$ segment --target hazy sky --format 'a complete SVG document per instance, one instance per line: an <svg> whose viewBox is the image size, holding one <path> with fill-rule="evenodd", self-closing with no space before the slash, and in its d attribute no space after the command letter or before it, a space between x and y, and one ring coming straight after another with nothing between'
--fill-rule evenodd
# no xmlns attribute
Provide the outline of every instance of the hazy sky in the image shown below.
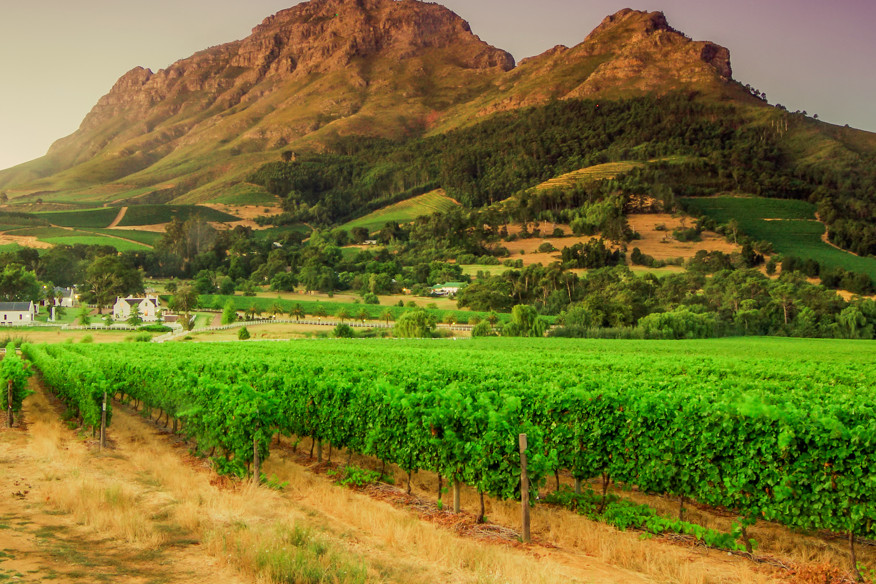
<svg viewBox="0 0 876 584"><path fill-rule="evenodd" d="M534 0L446 0L442 2L471 23L473 31L486 41L510 52L519 60L542 52L557 44L576 45L607 15L625 7L664 11L671 25L696 40L710 40L730 48L735 78L766 92L770 102L818 114L825 121L876 131L876 34L871 30L876 20L876 0ZM111 88L117 78L137 65L157 70L206 47L243 38L265 17L299 2L289 0L0 0L0 169L41 156L53 141L74 131L97 100Z"/></svg>

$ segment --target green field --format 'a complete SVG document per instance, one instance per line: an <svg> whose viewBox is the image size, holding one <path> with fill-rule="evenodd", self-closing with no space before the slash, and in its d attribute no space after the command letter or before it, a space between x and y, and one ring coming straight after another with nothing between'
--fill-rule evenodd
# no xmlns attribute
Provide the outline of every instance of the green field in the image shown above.
<svg viewBox="0 0 876 584"><path fill-rule="evenodd" d="M122 231L116 238L102 235L96 232L56 227L39 227L33 228L18 229L8 233L12 235L35 237L41 241L57 245L101 245L113 247L120 251L144 250L149 248L145 245L117 238L124 236ZM114 233L108 230L102 230L108 233Z"/></svg>
<svg viewBox="0 0 876 584"><path fill-rule="evenodd" d="M127 241L120 239L95 235L82 234L78 235L42 238L41 240L56 245L100 245L113 247L119 251L140 251L148 249L148 247L139 243Z"/></svg>
<svg viewBox="0 0 876 584"><path fill-rule="evenodd" d="M311 228L304 224L285 225L261 230L256 230L252 233L254 237L263 240L277 240L282 239L283 236L290 233L300 233L306 237L311 232Z"/></svg>
<svg viewBox="0 0 876 584"><path fill-rule="evenodd" d="M153 247L158 241L162 237L163 233L157 232L133 230L113 229L94 229L90 231L98 234L119 237L145 244Z"/></svg>
<svg viewBox="0 0 876 584"><path fill-rule="evenodd" d="M189 205L139 205L129 207L119 226L119 227L161 224L170 222L175 218L184 221L195 216L199 216L210 222L232 222L240 219L233 216L208 207Z"/></svg>
<svg viewBox="0 0 876 584"><path fill-rule="evenodd" d="M363 227L373 232L382 228L387 222L394 221L402 224L411 222L418 217L447 211L455 207L457 203L445 195L443 190L436 190L389 206L344 224L342 228L348 230L358 227Z"/></svg>
<svg viewBox="0 0 876 584"><path fill-rule="evenodd" d="M738 222L743 233L755 240L765 240L771 242L776 252L806 259L814 259L828 268L840 267L850 271L868 274L871 278L876 279L876 259L859 257L829 245L821 239L826 227L815 219L815 206L805 201L751 197L715 197L711 198L682 198L685 208L694 216L705 215L723 224L735 218Z"/></svg>
<svg viewBox="0 0 876 584"><path fill-rule="evenodd" d="M395 306L362 304L326 301L276 299L260 297L228 296L218 295L200 295L200 304L202 308L213 308L219 310L223 308L228 299L233 299L237 310L247 310L253 307L257 307L266 315L270 314L271 309L275 304L282 308L284 312L281 317L288 318L288 314L297 305L299 305L310 319L319 306L325 309L327 316L331 317L342 309L346 309L353 318L363 309L368 313L370 320L379 320L384 312L389 310L396 319L411 308ZM469 318L476 315L483 318L489 313L459 310L426 309L429 313L434 315L441 321L448 314L453 314L461 325L467 323ZM510 316L506 314L499 314L500 320L507 321ZM546 317L547 321L552 321L554 317Z"/></svg>
<svg viewBox="0 0 876 584"><path fill-rule="evenodd" d="M120 209L116 207L104 207L92 209L65 211L44 212L34 213L36 217L47 220L50 224L66 227L99 228L107 227L115 218L119 214Z"/></svg>

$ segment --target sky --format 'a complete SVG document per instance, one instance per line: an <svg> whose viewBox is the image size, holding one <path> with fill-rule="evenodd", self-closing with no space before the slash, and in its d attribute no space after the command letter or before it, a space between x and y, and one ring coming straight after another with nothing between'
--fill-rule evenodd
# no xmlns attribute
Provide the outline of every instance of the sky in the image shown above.
<svg viewBox="0 0 876 584"><path fill-rule="evenodd" d="M512 53L517 60L541 53L558 44L577 45L604 17L626 7L643 10L663 10L671 26L695 40L710 40L730 49L735 78L767 93L770 103L781 103L791 110L804 110L832 123L876 131L876 36L871 29L876 20L876 0L599 0L445 0L440 2L470 22L473 32L487 42ZM138 65L158 70L199 50L246 37L265 17L297 3L293 0L0 0L0 170L42 156L54 141L75 131L90 109L121 75Z"/></svg>

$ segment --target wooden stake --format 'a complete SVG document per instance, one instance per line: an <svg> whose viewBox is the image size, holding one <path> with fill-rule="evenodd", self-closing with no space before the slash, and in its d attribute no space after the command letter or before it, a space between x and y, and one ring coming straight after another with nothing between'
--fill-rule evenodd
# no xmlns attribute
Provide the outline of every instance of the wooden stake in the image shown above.
<svg viewBox="0 0 876 584"><path fill-rule="evenodd" d="M101 417L100 440L100 450L103 450L106 446L106 428L107 406L107 394L108 393L104 392L103 397Z"/></svg>
<svg viewBox="0 0 876 584"><path fill-rule="evenodd" d="M253 484L257 487L260 483L260 464L259 447L258 438L254 436L253 443Z"/></svg>
<svg viewBox="0 0 876 584"><path fill-rule="evenodd" d="M519 442L521 469L521 497L522 519L522 539L523 543L527 543L531 542L530 523L529 486L529 480L527 472L527 458L526 454L527 446L527 434L519 434Z"/></svg>
<svg viewBox="0 0 876 584"><path fill-rule="evenodd" d="M460 504L461 494L461 486L459 481L455 480L453 484L453 513L459 513L461 508L461 502Z"/></svg>
<svg viewBox="0 0 876 584"><path fill-rule="evenodd" d="M317 461L318 463L322 463L323 459L322 454L322 441L318 440L316 444L316 451Z"/></svg>
<svg viewBox="0 0 876 584"><path fill-rule="evenodd" d="M13 388L13 379L8 380L7 395L8 406L7 413L7 427L12 428L14 420L13 417L13 404L12 402L13 398L12 394Z"/></svg>
<svg viewBox="0 0 876 584"><path fill-rule="evenodd" d="M855 578L856 582L864 582L863 577L860 572L857 565L856 554L854 544L854 532L851 530L849 530L848 535L848 539L850 550L850 557L851 561L852 573Z"/></svg>

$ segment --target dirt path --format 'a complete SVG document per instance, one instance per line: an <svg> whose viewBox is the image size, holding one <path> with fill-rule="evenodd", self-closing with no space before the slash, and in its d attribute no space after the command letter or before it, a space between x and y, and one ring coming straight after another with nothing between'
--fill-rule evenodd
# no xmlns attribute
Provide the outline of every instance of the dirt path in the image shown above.
<svg viewBox="0 0 876 584"><path fill-rule="evenodd" d="M134 537L125 542L111 525L96 529L80 512L70 512L66 508L75 485L91 485L97 498L96 505L112 506L112 495L127 489L145 490L142 485L150 480L148 476L138 475L135 468L126 469L128 454L117 451L101 455L94 451L93 444L80 438L61 424L58 411L40 390L26 401L23 419L26 426L0 432L0 551L0 581L25 582L113 582L128 584L168 582L195 583L217 581L235 584L246 582L214 558L203 553L189 533L177 532L164 539L160 545L149 545L146 540ZM141 520L159 528L162 520L145 512ZM103 490L104 501L99 500Z"/></svg>
<svg viewBox="0 0 876 584"><path fill-rule="evenodd" d="M123 206L119 211L116 217L108 227L110 229L117 227L124 217L128 209L128 206Z"/></svg>

